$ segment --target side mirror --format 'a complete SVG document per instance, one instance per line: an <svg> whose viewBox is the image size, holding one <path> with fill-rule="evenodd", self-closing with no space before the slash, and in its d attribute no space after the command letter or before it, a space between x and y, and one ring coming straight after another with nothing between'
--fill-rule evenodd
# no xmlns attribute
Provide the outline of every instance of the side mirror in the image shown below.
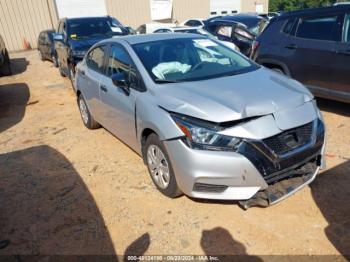
<svg viewBox="0 0 350 262"><path fill-rule="evenodd" d="M125 73L114 73L111 78L114 85L122 89L127 96L129 96L130 92L129 82Z"/></svg>
<svg viewBox="0 0 350 262"><path fill-rule="evenodd" d="M63 37L64 39L63 34L54 34L53 37L54 41L63 41Z"/></svg>

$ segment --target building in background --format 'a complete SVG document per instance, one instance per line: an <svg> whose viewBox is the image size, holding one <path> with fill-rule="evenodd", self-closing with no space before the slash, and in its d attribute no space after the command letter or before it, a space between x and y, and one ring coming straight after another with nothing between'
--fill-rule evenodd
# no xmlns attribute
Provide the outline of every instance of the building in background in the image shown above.
<svg viewBox="0 0 350 262"><path fill-rule="evenodd" d="M268 8L268 0L15 0L0 0L0 35L2 35L9 50L21 50L28 46L32 48L36 48L38 35L43 30L55 28L60 17L73 17L92 16L109 15L114 17L124 24L136 28L142 24L152 22L153 9L151 13L152 7L164 5L164 2L171 2L171 8L170 17L157 22L181 22L190 18L206 18L210 16L211 11L215 9L218 15L229 14L234 11L241 12L253 12L260 11L267 12Z"/></svg>
<svg viewBox="0 0 350 262"><path fill-rule="evenodd" d="M269 4L269 0L210 0L210 16L229 15L242 12L259 13L267 13L268 11Z"/></svg>

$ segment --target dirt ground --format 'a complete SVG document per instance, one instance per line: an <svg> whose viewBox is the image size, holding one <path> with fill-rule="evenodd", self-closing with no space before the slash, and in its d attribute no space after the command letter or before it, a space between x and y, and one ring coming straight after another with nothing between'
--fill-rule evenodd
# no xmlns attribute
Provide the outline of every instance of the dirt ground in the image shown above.
<svg viewBox="0 0 350 262"><path fill-rule="evenodd" d="M84 127L79 114L75 96L68 80L60 76L57 69L49 62L40 62L35 51L11 54L14 76L0 78L0 240L10 240L9 246L0 250L0 254L117 254L150 255L173 254L187 254L200 255L209 254L292 255L302 254L313 255L350 255L350 105L326 100L318 100L327 124L327 169L321 172L313 184L279 204L268 208L253 208L245 212L235 202L201 201L191 199L185 196L172 200L161 195L153 185L141 158L121 142L104 129L90 131Z"/></svg>

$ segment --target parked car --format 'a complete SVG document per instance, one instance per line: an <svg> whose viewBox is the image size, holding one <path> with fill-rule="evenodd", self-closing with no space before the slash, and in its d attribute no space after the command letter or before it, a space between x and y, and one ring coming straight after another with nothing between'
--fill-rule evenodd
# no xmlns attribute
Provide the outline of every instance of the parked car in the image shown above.
<svg viewBox="0 0 350 262"><path fill-rule="evenodd" d="M136 30L136 34L148 34L152 33L156 30L160 28L167 27L174 27L177 25L173 23L149 23L147 24L143 24L139 26Z"/></svg>
<svg viewBox="0 0 350 262"><path fill-rule="evenodd" d="M282 15L272 20L271 24L267 27L254 45L254 49L252 58L261 64L296 79L304 84L317 96L323 97L346 102L350 102L350 83L349 79L350 69L350 5L338 5L340 6L291 12Z"/></svg>
<svg viewBox="0 0 350 262"><path fill-rule="evenodd" d="M217 19L208 22L204 29L212 34L222 41L231 42L235 44L243 54L249 57L252 49L252 45L256 37L250 32L246 26L242 24L237 22Z"/></svg>
<svg viewBox="0 0 350 262"><path fill-rule="evenodd" d="M6 48L5 43L1 35L0 36L0 76L7 76L12 74L11 69L10 59L9 56L8 51Z"/></svg>
<svg viewBox="0 0 350 262"><path fill-rule="evenodd" d="M281 13L277 12L268 12L270 13L262 14L258 14L259 16L265 18L266 20L270 20L275 17L277 17L281 15Z"/></svg>
<svg viewBox="0 0 350 262"><path fill-rule="evenodd" d="M153 33L189 33L202 35L207 37L211 39L220 41L221 43L234 50L240 52L239 48L233 43L231 42L226 41L222 41L218 40L218 37L217 37L205 30L201 28L195 27L171 27L169 28L162 28L158 29Z"/></svg>
<svg viewBox="0 0 350 262"><path fill-rule="evenodd" d="M82 62L78 64L76 82L78 103L83 123L89 129L99 128L100 124L142 156L154 183L161 193L169 197L177 197L183 193L194 198L233 200L242 200L241 204L246 208L257 205L266 206L280 201L313 181L324 160L324 121L311 93L296 81L255 64L244 56L221 44L200 35L188 34L152 34L146 35L127 36L103 41L93 46L89 51Z"/></svg>
<svg viewBox="0 0 350 262"><path fill-rule="evenodd" d="M46 30L41 32L40 33L38 39L38 45L37 43L39 57L42 61L47 60L48 60L52 61L54 66L58 68L57 56L53 39L53 36L55 32L54 30Z"/></svg>
<svg viewBox="0 0 350 262"><path fill-rule="evenodd" d="M216 20L220 20L231 21L239 23L245 25L251 34L252 34L256 37L259 36L264 29L268 23L268 20L256 14L252 13L240 13L240 14L224 16L216 17L208 19L206 23L211 22Z"/></svg>
<svg viewBox="0 0 350 262"><path fill-rule="evenodd" d="M136 34L136 30L133 29L133 28L129 26L125 26L125 28L128 32L129 36L130 35Z"/></svg>
<svg viewBox="0 0 350 262"><path fill-rule="evenodd" d="M181 26L198 27L203 27L205 24L205 19L197 18L193 18L195 19L191 19L185 20L182 24L181 22Z"/></svg>
<svg viewBox="0 0 350 262"><path fill-rule="evenodd" d="M78 62L82 60L85 54L92 45L102 40L117 36L128 35L127 31L119 21L111 17L107 16L105 17L66 18L59 21L58 28L54 36L55 44L55 49L60 72L62 76L68 76L74 85L75 73L75 67Z"/></svg>

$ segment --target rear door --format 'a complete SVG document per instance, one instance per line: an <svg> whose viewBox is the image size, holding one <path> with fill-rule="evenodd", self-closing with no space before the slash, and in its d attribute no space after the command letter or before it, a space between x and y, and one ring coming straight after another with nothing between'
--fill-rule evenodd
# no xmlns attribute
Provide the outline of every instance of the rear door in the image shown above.
<svg viewBox="0 0 350 262"><path fill-rule="evenodd" d="M332 13L325 15L317 15L300 18L296 29L295 36L290 36L284 45L286 61L292 77L300 81L306 85L317 94L327 96L333 81L335 81L332 66L337 42L341 37L340 32L336 31L337 26L340 21L340 15L336 13Z"/></svg>
<svg viewBox="0 0 350 262"><path fill-rule="evenodd" d="M338 42L336 48L336 53L332 64L334 68L334 76L335 80L332 85L331 95L335 97L340 100L350 101L350 57L350 13L344 15L344 22L341 26L342 30L342 38L341 42Z"/></svg>
<svg viewBox="0 0 350 262"><path fill-rule="evenodd" d="M83 95L86 102L91 113L97 121L103 125L102 118L102 107L100 99L100 88L103 88L100 83L102 75L105 70L105 61L108 50L108 46L104 45L100 45L91 50L87 55L86 60L86 64L85 71L78 72L79 76L77 81L79 81L78 85L83 91Z"/></svg>

